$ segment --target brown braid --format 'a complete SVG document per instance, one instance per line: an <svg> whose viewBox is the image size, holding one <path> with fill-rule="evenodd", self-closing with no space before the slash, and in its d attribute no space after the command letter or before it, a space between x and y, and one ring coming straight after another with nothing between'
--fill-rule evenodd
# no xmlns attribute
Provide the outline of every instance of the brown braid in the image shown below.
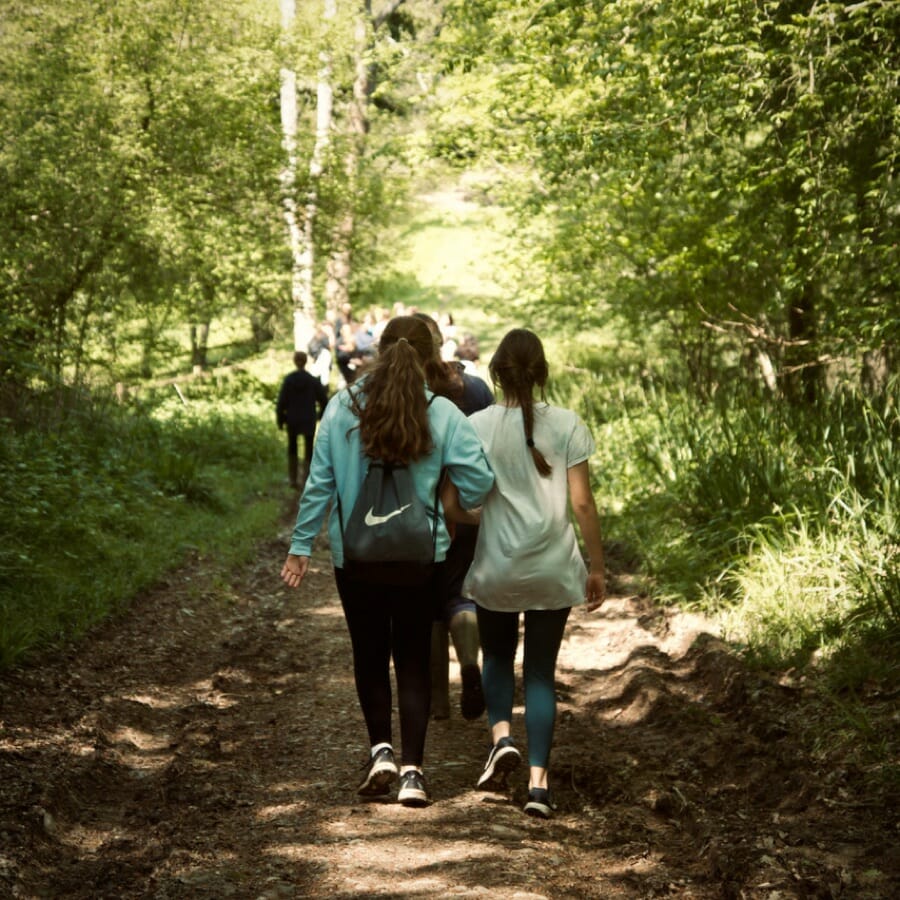
<svg viewBox="0 0 900 900"><path fill-rule="evenodd" d="M540 475L547 478L553 469L543 454L534 444L534 389L538 387L541 401L545 399L544 391L549 372L541 341L534 333L525 329L512 329L502 339L489 365L490 376L495 385L500 388L509 403L521 407L522 411L525 441L530 450L535 465Z"/></svg>

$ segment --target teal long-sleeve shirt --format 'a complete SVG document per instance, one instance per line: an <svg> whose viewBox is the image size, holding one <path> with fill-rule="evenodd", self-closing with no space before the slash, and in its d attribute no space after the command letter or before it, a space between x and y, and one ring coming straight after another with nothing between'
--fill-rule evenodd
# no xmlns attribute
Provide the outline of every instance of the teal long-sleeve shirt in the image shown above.
<svg viewBox="0 0 900 900"><path fill-rule="evenodd" d="M309 475L302 495L290 547L291 554L310 557L330 503L331 507L328 528L333 564L338 568L343 568L343 548L336 500L338 496L346 519L357 498L369 463L362 450L357 418L350 408L348 390L344 389L330 399L317 431ZM449 400L436 396L428 407L428 417L434 448L430 453L410 465L418 497L433 516L437 483L444 468L458 490L461 504L465 509L479 506L494 484L494 477L476 433L465 415ZM442 513L438 510L435 561L443 561L450 541Z"/></svg>

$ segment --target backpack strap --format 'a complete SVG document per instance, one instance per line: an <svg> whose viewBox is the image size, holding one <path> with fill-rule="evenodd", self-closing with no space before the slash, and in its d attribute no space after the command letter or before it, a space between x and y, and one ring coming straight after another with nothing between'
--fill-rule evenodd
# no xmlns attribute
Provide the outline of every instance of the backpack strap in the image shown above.
<svg viewBox="0 0 900 900"><path fill-rule="evenodd" d="M436 482L433 506L433 520L432 524L433 538L433 548L432 561L434 562L436 555L436 536L437 530L438 508L440 500L440 494L444 478L446 474L446 469L442 468L439 474ZM425 407L429 408L438 395L433 392Z"/></svg>

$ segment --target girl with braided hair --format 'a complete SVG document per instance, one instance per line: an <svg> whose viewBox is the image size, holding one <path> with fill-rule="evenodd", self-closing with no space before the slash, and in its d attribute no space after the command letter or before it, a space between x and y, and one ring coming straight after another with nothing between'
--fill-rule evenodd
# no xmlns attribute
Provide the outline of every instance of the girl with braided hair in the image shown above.
<svg viewBox="0 0 900 900"><path fill-rule="evenodd" d="M328 401L316 438L308 480L303 492L288 555L280 575L289 587L298 588L307 574L314 542L330 506L329 540L336 582L351 641L356 689L368 733L370 748L358 794L367 799L386 799L399 777L398 801L408 806L424 806L430 800L422 768L430 706L430 652L432 623L441 600L442 570L450 539L435 492L445 472L453 482L464 505L477 506L493 484L492 473L470 422L451 400L435 395L426 385L425 364L433 357L433 340L427 325L409 315L392 318L381 335L377 357L363 375ZM339 508L352 511L371 459L409 468L418 499L425 505L434 532L434 567L425 585L369 583L345 569ZM391 660L396 675L402 752L398 767L392 740Z"/></svg>
<svg viewBox="0 0 900 900"><path fill-rule="evenodd" d="M543 396L549 370L540 339L530 331L517 328L505 334L490 363L489 373L503 400L469 417L495 475L495 484L480 510L480 527L474 559L465 582L465 594L475 600L483 655L482 678L492 745L478 788L493 791L505 790L509 774L519 766L522 758L510 734L515 681L514 664L518 640L520 614L524 614L524 651L523 674L529 771L528 814L546 818L553 812L547 776L555 719L555 668L570 608L584 603L589 611L599 608L606 596L600 523L590 484L588 461L596 446L588 429L574 412L547 404ZM464 518L465 514L448 489L444 498L448 516ZM570 504L591 565L585 566L568 512Z"/></svg>

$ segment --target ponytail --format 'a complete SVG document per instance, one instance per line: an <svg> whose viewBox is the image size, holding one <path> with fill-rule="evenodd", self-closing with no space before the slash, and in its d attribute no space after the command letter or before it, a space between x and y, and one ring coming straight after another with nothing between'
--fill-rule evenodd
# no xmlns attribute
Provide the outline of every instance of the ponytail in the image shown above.
<svg viewBox="0 0 900 900"><path fill-rule="evenodd" d="M367 456L396 464L407 464L429 453L433 448L426 401L424 364L431 352L431 337L426 326L411 317L397 317L389 322L382 335L376 360L364 378L350 389L350 404L359 421L361 443Z"/></svg>

